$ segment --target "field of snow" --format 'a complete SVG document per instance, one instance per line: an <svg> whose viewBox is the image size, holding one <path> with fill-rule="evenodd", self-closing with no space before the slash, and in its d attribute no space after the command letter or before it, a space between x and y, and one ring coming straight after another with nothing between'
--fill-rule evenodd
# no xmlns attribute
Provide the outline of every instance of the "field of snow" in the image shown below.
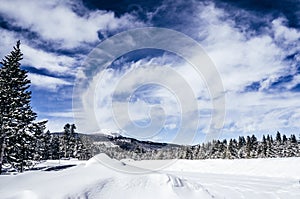
<svg viewBox="0 0 300 199"><path fill-rule="evenodd" d="M16 175L4 175L0 176L0 199L41 199L53 198L57 199L62 198L91 199L95 198L106 199L174 199L190 199L225 198L232 199L249 198L262 199L275 198L300 199L300 158L270 159L232 160L205 160L141 161L125 160L119 161L111 159L103 154L101 154L88 161L48 161L38 165L44 169L36 171L28 171L24 173ZM72 165L72 167L65 168L60 166ZM58 169L48 169L53 167Z"/></svg>

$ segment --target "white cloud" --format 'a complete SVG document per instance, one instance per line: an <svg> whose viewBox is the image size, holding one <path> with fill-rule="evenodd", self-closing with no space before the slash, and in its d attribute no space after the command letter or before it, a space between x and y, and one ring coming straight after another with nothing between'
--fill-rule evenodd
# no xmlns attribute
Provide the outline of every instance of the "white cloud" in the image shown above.
<svg viewBox="0 0 300 199"><path fill-rule="evenodd" d="M80 16L73 11L71 1L59 1L61 0L47 1L31 0L27 1L19 0L14 1L6 0L1 1L0 14L4 15L13 25L24 28L39 34L44 39L58 44L59 47L65 49L77 47L85 43L98 42L98 35L97 31L99 30L105 33L108 31L113 31L133 27L141 26L142 24L130 15L124 15L119 18L115 16L113 12L96 10L97 11L89 11L86 9L85 15Z"/></svg>
<svg viewBox="0 0 300 199"><path fill-rule="evenodd" d="M291 28L289 28L286 26L285 25L287 21L286 19L282 18L278 18L272 21L272 26L274 31L274 35L276 40L282 40L287 43L292 44L292 42L299 42L300 37L300 33L297 29Z"/></svg>
<svg viewBox="0 0 300 199"><path fill-rule="evenodd" d="M286 65L282 61L285 55L284 50L277 46L271 36L267 34L259 36L255 36L248 38L248 35L236 27L234 22L231 19L223 20L226 15L225 11L214 7L214 5L209 5L209 6L198 8L203 10L199 15L199 35L206 35L205 39L200 42L204 47L208 54L216 65L222 77L224 86L226 90L242 90L247 85L253 82L259 81L272 75L276 75L276 76L285 71ZM205 21L205 29L201 25L201 21Z"/></svg>
<svg viewBox="0 0 300 199"><path fill-rule="evenodd" d="M276 82L281 76L294 75L296 64L284 58L298 51L300 34L298 30L286 26L286 18L272 19L267 31L258 34L246 24L238 26L225 9L216 8L214 4L201 3L194 1L192 5L196 10L195 14L186 17L191 17L192 25L185 24L187 30L195 31L190 34L195 35L215 64L222 78L226 93L226 118L224 132L229 133L234 132L241 133L274 130L285 128L299 128L300 110L298 105L299 94L288 91L300 83L299 75L295 75L292 81L281 84L286 90L278 93L268 92L272 83ZM37 33L42 39L57 44L59 48L69 49L98 41L97 30L105 32L135 27L144 25L129 14L117 18L113 12L101 11L86 11L80 16L73 11L70 3L57 0L51 2L34 0L26 1L18 0L14 1L4 0L0 7L0 13L6 17L12 25L18 26ZM95 93L86 93L82 95L85 106L90 107L96 104L96 109L89 110L91 115L96 114L97 121L90 121L89 125L93 126L95 122L101 123L101 128L117 128L113 119L111 99L112 91L116 90L116 85L125 73L133 69L144 67L142 73L129 79L126 84L120 86L123 93L131 93L141 80L151 79L155 82L159 82L164 77L166 82L174 82L175 87L181 88L181 84L174 76L162 73L161 67L171 66L190 86L197 97L200 110L211 110L210 96L203 81L186 63L173 63L173 56L168 56L129 64L125 70L121 71L106 70L101 82L101 87L95 87L99 92L95 98L99 101L93 102ZM74 70L78 62L77 58L47 52L31 47L29 41L25 41L21 47L24 52L24 58L23 63L39 69L45 69L59 74L68 73L74 76ZM175 95L183 96L186 91L178 91L174 96L164 89L156 89L146 94L161 100L165 113L172 116L178 114L180 106L175 102ZM56 90L61 86L72 84L62 79L32 74L28 74L33 84L45 89ZM133 120L149 119L149 104L142 100L130 105L130 113ZM21 35L0 29L0 45L5 49L10 49ZM260 87L258 91L244 92L245 87L254 82L260 82ZM180 103L186 106L188 111L181 114L190 114L195 108L184 99ZM208 113L200 124L200 129L207 129L210 117ZM121 100L115 103L116 108L122 109L128 106L126 100ZM69 116L70 113L51 113L54 117ZM100 83L97 75L93 80L92 86L96 86ZM251 13L244 11L244 17L253 17ZM127 122L127 115L122 115L119 119ZM178 124L170 123L166 127L172 128ZM160 117L153 113L152 117ZM158 9L168 9L162 6ZM59 121L60 129L63 125ZM300 56L296 55L297 62Z"/></svg>
<svg viewBox="0 0 300 199"><path fill-rule="evenodd" d="M28 45L26 45L26 43L22 44L21 49L24 55L24 58L22 62L23 64L31 66L38 69L45 69L49 71L57 74L74 75L75 73L75 69L76 65L80 65L78 64L78 60L76 58L63 55L60 55L53 53L46 52L42 50L33 48Z"/></svg>
<svg viewBox="0 0 300 199"><path fill-rule="evenodd" d="M62 86L72 85L72 83L59 78L58 78L42 75L30 73L28 73L28 77L31 81L31 84L39 88L53 91L57 91L58 88Z"/></svg>
<svg viewBox="0 0 300 199"><path fill-rule="evenodd" d="M298 101L300 94L298 93L285 92L269 94L261 92L253 92L241 94L233 92L227 94L227 102L226 106L227 110L226 117L226 125L234 124L234 128L223 128L224 133L230 133L228 132L239 133L257 133L261 132L272 133L276 132L277 130L293 128L300 129L300 126L298 122L300 118L300 107Z"/></svg>
<svg viewBox="0 0 300 199"><path fill-rule="evenodd" d="M204 48L215 64L222 78L226 93L226 117L225 126L223 130L224 133L230 133L235 132L235 134L267 132L291 128L300 129L300 124L296 122L300 119L300 109L297 102L300 97L298 93L293 93L288 90L299 84L299 76L294 76L292 82L287 82L282 84L286 90L281 92L268 92L272 83L278 81L280 77L293 74L294 70L292 63L284 58L292 52L296 52L297 44L289 45L293 42L299 43L299 32L284 25L282 19L273 20L272 24L267 32L258 34L248 33L250 27L237 27L235 22L229 18L228 13L224 10L216 8L213 4L204 5L200 4L198 8L200 10L197 20L199 22L197 32ZM189 84L196 95L199 99L197 104L209 110L211 107L209 95L206 90L203 80L185 64L179 64L169 63ZM124 93L133 91L135 85L143 80L152 79L156 82L161 78L165 78L178 83L178 88L182 85L172 76L163 74L159 67L152 67L156 62L152 60L142 61L131 64L129 68L136 68L143 65L150 68L145 67L141 75L128 79L121 89ZM108 97L115 89L116 80L117 82L123 75L111 71L104 76L103 87L101 87L101 96ZM114 121L107 118L112 118L111 111L111 104L106 105L107 99L99 103L103 114L98 119L99 123L103 122L107 125L113 125ZM145 119L147 115L147 105L139 102L131 110L137 119ZM254 82L261 82L260 90L251 92L244 92L245 87ZM158 89L151 93L152 96L158 96L157 94L162 92L166 94L166 92ZM200 129L205 130L209 121L206 120L206 124L200 123ZM164 62L160 62L160 66L168 66L167 58ZM127 106L127 103L118 102L119 107ZM164 108L174 108L174 104L167 104ZM157 71L157 76L151 76L153 71ZM185 101L180 102L186 105Z"/></svg>
<svg viewBox="0 0 300 199"><path fill-rule="evenodd" d="M174 130L175 127L182 127L181 131L187 131L192 132L196 130L195 126L195 122L199 122L199 128L207 130L210 123L210 114L205 114L201 113L199 117L197 113L194 113L205 109L209 110L212 106L208 92L202 79L192 66L182 61L171 64L165 62L168 60L178 59L173 55L166 55L156 58L140 60L136 62L124 63L122 70L107 69L93 78L90 87L84 91L81 96L85 110L89 113L87 117L89 122L83 122L83 126L79 126L79 128L87 129L95 125L94 128L100 128L116 130L127 130L128 133L135 134L129 127L134 128L129 124L132 122L136 124L139 131L134 130L143 136L150 135L161 130L162 127ZM150 82L159 85L147 88L142 88ZM140 121L149 121L146 126L139 126ZM90 122L94 115L96 119L95 124ZM137 98L136 101L130 102L130 97ZM191 98L195 98L196 104L191 103ZM196 97L201 97L197 104ZM118 97L112 98L115 93ZM150 139L155 139L158 134ZM192 92L194 97L190 97ZM184 117L184 121L179 121Z"/></svg>
<svg viewBox="0 0 300 199"><path fill-rule="evenodd" d="M226 10L217 8L212 4L204 5L200 3L199 8L198 22L198 34L201 39L200 43L204 46L204 48L215 64L222 78L226 94L226 116L225 125L223 132L245 133L271 132L281 129L296 128L300 129L300 124L296 122L300 111L298 104L299 94L288 91L299 83L299 79L298 75L294 75L296 65L289 60L284 59L289 55L298 51L300 34L298 30L285 26L285 20L281 18L273 20L269 30L263 33L257 34L253 34L254 29L249 29L247 24L243 27L238 27L235 21L231 19ZM282 83L283 91L270 90L271 84L280 80L278 78L293 74L293 81ZM254 91L249 93L243 92L245 87L254 82L260 82L260 86L259 91ZM251 35L246 31L252 31ZM244 12L247 14L251 17L250 13Z"/></svg>
<svg viewBox="0 0 300 199"><path fill-rule="evenodd" d="M22 65L31 66L37 69L47 69L50 73L61 74L74 75L76 66L79 65L76 57L71 57L63 55L59 55L54 53L47 52L43 50L31 47L29 42L20 35L14 32L2 29L0 29L0 33L1 37L0 44L4 50L0 52L0 56L3 57L8 54L13 50L13 46L15 46L17 41L21 39L21 45L20 47L23 54L23 60L21 61Z"/></svg>
<svg viewBox="0 0 300 199"><path fill-rule="evenodd" d="M5 0L1 2L0 10L0 14L11 24L36 33L40 36L36 41L32 41L22 35L22 32L11 31L0 28L0 44L2 49L0 54L2 58L11 51L17 40L21 40L21 49L23 53L23 59L20 63L24 66L30 66L39 69L45 69L51 74L55 74L55 76L59 76L63 75L74 76L84 56L78 54L66 55L56 53L34 47L33 43L40 43L39 39L48 40L51 45L58 46L58 48L79 48L89 43L98 41L98 30L106 32L120 30L131 27L136 27L142 25L135 18L127 14L119 18L115 16L113 12L103 11L98 10L94 11L89 11L86 7L84 14L79 16L72 9L72 2L55 0L50 2L48 1L42 1L32 0L25 2L21 0L13 1L7 1ZM29 74L33 84L39 88L48 89L55 91L60 86L71 85L64 80L47 76L43 76L35 74Z"/></svg>
<svg viewBox="0 0 300 199"><path fill-rule="evenodd" d="M74 115L73 111L67 110L63 112L50 112L46 113L47 116L59 118L73 118L74 116Z"/></svg>

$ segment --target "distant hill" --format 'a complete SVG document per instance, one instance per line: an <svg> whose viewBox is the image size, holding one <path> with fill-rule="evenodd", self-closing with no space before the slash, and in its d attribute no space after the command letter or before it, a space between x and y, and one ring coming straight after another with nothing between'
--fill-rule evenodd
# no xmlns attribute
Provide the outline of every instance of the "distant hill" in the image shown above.
<svg viewBox="0 0 300 199"><path fill-rule="evenodd" d="M113 148L114 151L119 151L115 148L119 148L122 152L126 151L143 152L151 152L151 151L169 148L176 148L181 146L179 145L166 143L162 143L149 141L141 141L137 139L128 137L125 137L117 133L106 133L98 132L100 133L88 134L80 133L76 133L76 135L80 136L85 143L86 145L90 145L94 154L106 152L105 153ZM59 136L63 136L63 132L54 132L51 134Z"/></svg>

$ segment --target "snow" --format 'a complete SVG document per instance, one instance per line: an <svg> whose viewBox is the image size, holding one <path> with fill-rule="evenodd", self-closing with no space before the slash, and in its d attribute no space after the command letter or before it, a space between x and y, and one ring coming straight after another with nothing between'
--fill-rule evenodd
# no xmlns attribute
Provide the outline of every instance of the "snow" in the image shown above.
<svg viewBox="0 0 300 199"><path fill-rule="evenodd" d="M114 144L114 143L107 141L102 141L104 142L98 141L97 141L92 144L97 145L103 145L108 148L118 147L119 146Z"/></svg>
<svg viewBox="0 0 300 199"><path fill-rule="evenodd" d="M300 186L299 182L300 176L300 158L270 159L216 160L176 160L168 161L164 160L156 161L140 161L126 160L118 161L110 158L104 154L100 154L87 161L70 160L56 161L47 161L38 166L48 167L60 165L77 165L69 168L57 171L28 171L21 174L8 176L4 175L0 176L0 199L7 199L64 198L100 198L119 199L123 198L132 199L174 199L190 199L227 198L231 199L248 198L262 199L269 198L288 198L286 199L300 198Z"/></svg>
<svg viewBox="0 0 300 199"><path fill-rule="evenodd" d="M96 132L91 133L94 134L102 134L108 136L114 137L118 137L122 134L118 131L113 131L109 129L102 129Z"/></svg>
<svg viewBox="0 0 300 199"><path fill-rule="evenodd" d="M172 161L168 160L148 161L150 160L138 161L129 161L125 163L140 167L148 169L155 170L163 168L165 165L169 165L165 170L172 171L178 171L200 173L226 174L231 175L240 175L274 177L280 177L293 178L300 179L300 158L271 158L267 159L237 159L229 160L217 159L195 160L174 160Z"/></svg>

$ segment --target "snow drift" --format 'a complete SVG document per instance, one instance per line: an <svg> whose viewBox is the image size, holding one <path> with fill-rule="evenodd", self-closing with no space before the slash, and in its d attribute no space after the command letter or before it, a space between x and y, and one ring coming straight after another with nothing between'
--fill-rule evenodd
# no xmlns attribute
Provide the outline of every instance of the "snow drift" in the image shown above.
<svg viewBox="0 0 300 199"><path fill-rule="evenodd" d="M170 199L228 198L232 199L237 198L300 198L300 188L299 184L300 174L300 158L272 159L242 160L206 160L200 161L179 160L159 171L151 171L151 169L163 165L164 161L119 161L111 159L103 153L85 162L79 162L76 166L58 171L30 171L22 174L10 176L0 176L0 193L1 199L18 199L53 198L58 199L62 198L117 199L125 198L132 199L151 199L155 198ZM54 166L54 161L48 161L42 166ZM64 161L59 163L67 165L69 161ZM73 160L70 164L74 164Z"/></svg>

